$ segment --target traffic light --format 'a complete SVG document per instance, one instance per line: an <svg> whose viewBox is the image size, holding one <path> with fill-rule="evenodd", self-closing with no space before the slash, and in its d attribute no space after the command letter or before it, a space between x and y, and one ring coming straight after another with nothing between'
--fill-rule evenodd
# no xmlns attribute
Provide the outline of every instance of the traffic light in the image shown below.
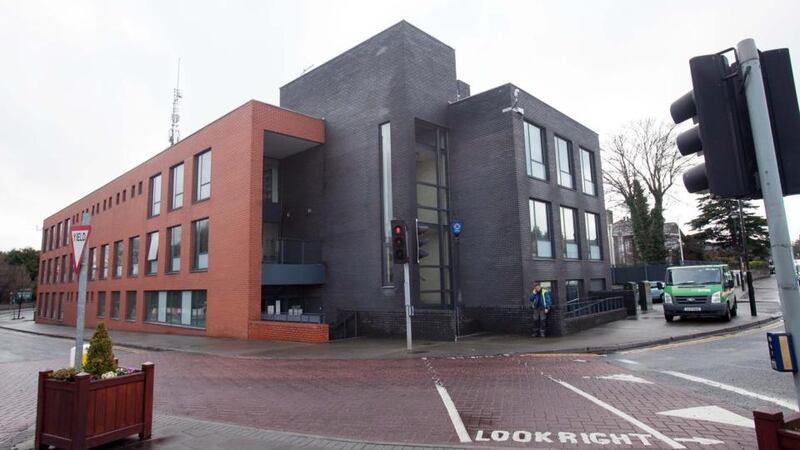
<svg viewBox="0 0 800 450"><path fill-rule="evenodd" d="M407 240L406 225L404 221L400 220L392 220L391 225L393 256L393 262L396 264L405 264L409 262Z"/></svg>
<svg viewBox="0 0 800 450"><path fill-rule="evenodd" d="M693 89L672 104L670 109L671 115L676 124L692 118L697 125L678 136L676 144L681 154L685 156L703 151L704 163L687 170L682 177L689 193L708 191L719 198L760 198L761 194L757 181L757 165L743 85L743 77L737 63L732 64L721 54L693 57L690 62Z"/></svg>
<svg viewBox="0 0 800 450"><path fill-rule="evenodd" d="M775 49L759 53L771 123L783 195L792 195L800 193L800 164L800 114L790 58L788 49Z"/></svg>
<svg viewBox="0 0 800 450"><path fill-rule="evenodd" d="M418 218L415 222L416 230L416 262L419 263L421 259L429 256L429 252L424 248L430 241L429 232L430 230L430 226L424 224L420 224Z"/></svg>

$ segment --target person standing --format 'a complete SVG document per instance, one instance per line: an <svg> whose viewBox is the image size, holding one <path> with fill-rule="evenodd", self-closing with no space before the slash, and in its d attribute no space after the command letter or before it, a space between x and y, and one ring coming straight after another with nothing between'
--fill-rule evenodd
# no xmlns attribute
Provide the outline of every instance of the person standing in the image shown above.
<svg viewBox="0 0 800 450"><path fill-rule="evenodd" d="M544 337L545 335L546 318L552 303L550 293L542 288L540 282L534 282L533 291L529 296L529 300L533 309L534 321L536 329L532 336Z"/></svg>

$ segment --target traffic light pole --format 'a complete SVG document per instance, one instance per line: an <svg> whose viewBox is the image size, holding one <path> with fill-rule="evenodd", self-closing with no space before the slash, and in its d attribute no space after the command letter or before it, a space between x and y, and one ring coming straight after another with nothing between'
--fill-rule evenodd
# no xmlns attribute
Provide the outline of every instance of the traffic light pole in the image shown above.
<svg viewBox="0 0 800 450"><path fill-rule="evenodd" d="M759 179L765 205L776 276L786 331L791 334L795 350L800 348L800 292L794 273L790 236L786 219L782 190L777 159L758 50L753 39L745 39L738 44L738 56L746 77L745 91L758 168ZM800 401L800 372L793 373L796 395Z"/></svg>
<svg viewBox="0 0 800 450"><path fill-rule="evenodd" d="M410 300L410 276L409 263L407 262L403 264L404 270L404 292L405 300L406 322L406 328L407 350L412 352L412 331L411 324L412 308Z"/></svg>

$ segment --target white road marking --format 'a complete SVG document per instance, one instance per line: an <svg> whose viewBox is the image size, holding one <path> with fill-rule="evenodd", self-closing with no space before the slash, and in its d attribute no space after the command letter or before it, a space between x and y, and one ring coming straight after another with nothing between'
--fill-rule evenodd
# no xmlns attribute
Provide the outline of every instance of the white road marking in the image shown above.
<svg viewBox="0 0 800 450"><path fill-rule="evenodd" d="M730 425L740 426L750 428L755 428L753 420L734 413L718 406L703 406L667 411L656 413L660 415L707 421Z"/></svg>
<svg viewBox="0 0 800 450"><path fill-rule="evenodd" d="M796 402L784 399L771 397L769 396L753 392L734 386L699 377L678 372L672 371L662 371L662 373L668 374L682 379L703 384L721 389L764 401L769 402L794 411L798 411L798 406Z"/></svg>
<svg viewBox="0 0 800 450"><path fill-rule="evenodd" d="M627 359L617 359L617 361L627 364L635 365L639 365L640 364L639 362Z"/></svg>
<svg viewBox="0 0 800 450"><path fill-rule="evenodd" d="M599 406L609 411L655 437L674 449L685 449L686 447L663 434L657 430L629 415L609 404L563 381L547 376L553 381L569 389Z"/></svg>
<svg viewBox="0 0 800 450"><path fill-rule="evenodd" d="M594 378L601 379L611 380L618 381L623 381L644 384L654 384L652 382L636 376L628 374L613 374L615 375L598 376Z"/></svg>
<svg viewBox="0 0 800 450"><path fill-rule="evenodd" d="M457 434L461 443L470 443L472 441L456 408L455 405L445 387L439 383L436 383L435 386L442 400Z"/></svg>
<svg viewBox="0 0 800 450"><path fill-rule="evenodd" d="M709 445L722 444L725 442L719 440L707 438L692 437L694 438L675 438L676 441L684 442L697 443L703 445Z"/></svg>

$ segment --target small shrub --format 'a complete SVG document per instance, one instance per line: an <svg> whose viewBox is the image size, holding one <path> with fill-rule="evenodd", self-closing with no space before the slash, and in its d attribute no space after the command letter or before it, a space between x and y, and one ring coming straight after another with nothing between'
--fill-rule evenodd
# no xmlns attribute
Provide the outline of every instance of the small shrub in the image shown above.
<svg viewBox="0 0 800 450"><path fill-rule="evenodd" d="M116 371L116 364L112 349L113 345L104 323L102 322L98 324L91 339L89 349L87 355L87 362L83 370L97 377L102 376L105 372Z"/></svg>
<svg viewBox="0 0 800 450"><path fill-rule="evenodd" d="M767 266L767 261L757 259L750 262L750 267L752 270L756 270L763 269Z"/></svg>
<svg viewBox="0 0 800 450"><path fill-rule="evenodd" d="M71 367L69 368L65 368L59 369L50 373L49 378L61 381L74 381L74 379L77 374L77 370Z"/></svg>

